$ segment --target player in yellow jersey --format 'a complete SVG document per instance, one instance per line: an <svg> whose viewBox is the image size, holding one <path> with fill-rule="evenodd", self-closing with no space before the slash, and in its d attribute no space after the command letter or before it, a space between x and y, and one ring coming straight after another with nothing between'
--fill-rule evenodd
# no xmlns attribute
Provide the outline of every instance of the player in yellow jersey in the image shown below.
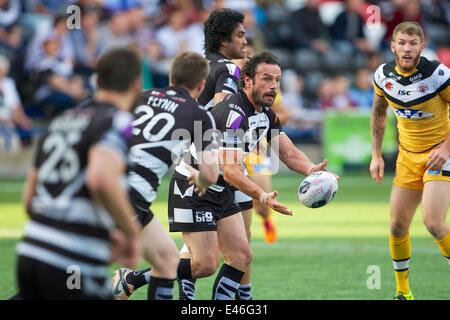
<svg viewBox="0 0 450 320"><path fill-rule="evenodd" d="M399 152L396 164L396 173L393 183L391 198L390 250L395 272L396 284L395 300L412 300L413 296L409 285L409 266L411 251L409 228L414 214L420 202L422 202L423 220L426 227L436 241L442 254L450 264L450 229L445 221L450 202L450 126L449 113L450 91L450 70L444 65L436 61L430 61L420 55L425 47L423 31L419 24L412 22L401 22L393 31L391 49L395 56L395 61L381 65L376 71L374 77L374 88L375 92L371 118L372 152L372 160L370 166L371 175L378 182L382 182L384 174L384 163L381 152L381 147L385 128L387 107L391 107L397 116L399 139Z"/></svg>

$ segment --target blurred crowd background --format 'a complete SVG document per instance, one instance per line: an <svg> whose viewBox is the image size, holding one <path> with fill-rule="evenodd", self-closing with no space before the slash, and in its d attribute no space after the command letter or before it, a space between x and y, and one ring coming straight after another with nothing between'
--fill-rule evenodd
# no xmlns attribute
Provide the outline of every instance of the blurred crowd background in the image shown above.
<svg viewBox="0 0 450 320"><path fill-rule="evenodd" d="M348 0L344 1L328 0L89 0L0 0L0 136L1 152L19 151L30 145L52 117L62 111L72 107L93 93L93 69L96 59L109 48L132 45L142 55L142 73L144 88L167 86L170 61L179 51L192 50L203 53L203 23L213 9L228 7L245 13L246 36L255 51L269 49L279 56L283 71L281 103L286 115L285 131L297 142L323 143L322 125L325 111L354 112L369 112L372 102L373 91L371 81L373 73L381 63L393 59L389 44L393 28L401 21L417 21L423 26L428 46L424 54L428 59L438 59L450 67L450 0ZM75 4L81 8L80 28L69 29L67 7ZM377 24L377 11L381 19Z"/></svg>

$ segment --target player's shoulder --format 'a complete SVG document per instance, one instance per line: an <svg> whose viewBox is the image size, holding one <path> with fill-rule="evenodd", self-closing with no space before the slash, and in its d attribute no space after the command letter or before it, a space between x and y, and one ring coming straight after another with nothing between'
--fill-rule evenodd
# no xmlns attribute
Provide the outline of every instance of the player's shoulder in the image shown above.
<svg viewBox="0 0 450 320"><path fill-rule="evenodd" d="M94 126L100 123L106 124L112 122L117 110L113 105L109 103L96 101L92 99L86 100L77 105L75 108L65 111L62 115L55 119L74 119L71 121L78 122L83 122L87 121L91 122Z"/></svg>
<svg viewBox="0 0 450 320"><path fill-rule="evenodd" d="M232 110L242 115L242 116L246 116L247 112L247 108L244 100L242 91L239 91L236 93L228 95L220 102L213 108L213 112L217 110L221 110L225 112Z"/></svg>
<svg viewBox="0 0 450 320"><path fill-rule="evenodd" d="M418 71L424 74L424 76L429 76L433 74L439 66L443 66L444 65L440 62L436 60L430 60L425 57L421 56L420 59L419 63L417 67Z"/></svg>
<svg viewBox="0 0 450 320"><path fill-rule="evenodd" d="M243 100L241 90L237 93L233 94L227 96L213 108L211 112L215 120L219 127L221 126L236 129L240 126L243 119L248 117L247 108Z"/></svg>
<svg viewBox="0 0 450 320"><path fill-rule="evenodd" d="M383 63L377 67L374 73L374 77L375 81L378 80L382 80L380 79L385 78L389 77L389 73L391 73L395 71L395 61L389 61L391 62Z"/></svg>
<svg viewBox="0 0 450 320"><path fill-rule="evenodd" d="M239 79L240 75L240 70L238 66L233 62L225 57L219 54L215 53L208 53L207 57L211 64L211 71L217 74L223 73L227 73L231 76L236 77L234 78Z"/></svg>
<svg viewBox="0 0 450 320"><path fill-rule="evenodd" d="M139 105L146 105L155 108L161 112L167 112L174 113L184 111L182 110L187 109L192 105L197 105L197 103L190 95L186 88L174 86L169 87L161 88L154 88L144 91L142 91L138 102ZM186 106L188 107L179 108L180 105Z"/></svg>
<svg viewBox="0 0 450 320"><path fill-rule="evenodd" d="M429 60L422 56L418 65L416 74L417 80L422 81L429 84L437 90L443 85L447 83L450 77L450 71L448 67L443 64L439 61L435 60ZM411 79L412 81L416 80L416 79Z"/></svg>
<svg viewBox="0 0 450 320"><path fill-rule="evenodd" d="M126 140L130 139L132 132L132 122L134 119L133 113L129 112L120 110L115 107L111 104L100 103L93 108L97 108L96 115L91 124L92 130L89 130L96 135L112 131L117 133L121 138Z"/></svg>

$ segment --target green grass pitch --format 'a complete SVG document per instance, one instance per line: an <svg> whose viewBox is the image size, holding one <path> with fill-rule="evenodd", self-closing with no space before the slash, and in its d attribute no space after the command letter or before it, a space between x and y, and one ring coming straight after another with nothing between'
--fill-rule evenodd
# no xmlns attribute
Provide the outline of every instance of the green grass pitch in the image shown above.
<svg viewBox="0 0 450 320"><path fill-rule="evenodd" d="M318 209L306 209L296 200L296 193L301 177L290 174L290 176L278 176L273 179L274 189L279 191L279 199L293 209L294 217L286 217L275 214L278 233L278 241L271 245L264 243L259 217L254 217L252 246L254 253L254 261L252 267L254 295L255 299L392 299L394 291L394 279L388 246L389 218L389 208L388 203L391 179L389 177L382 185L378 185L367 175L343 175L340 184L340 189L335 200L325 207ZM411 285L416 299L450 299L450 268L440 254L437 246L422 224L420 208L414 220L411 231L412 239ZM15 279L15 246L20 238L26 218L20 203L20 196L22 181L5 180L0 182L0 299L6 299L16 292ZM166 204L167 194L167 180L165 180L159 194L159 200L151 207L161 221L167 226ZM197 299L210 299L214 277L197 280ZM143 288L133 295L131 299L145 299L147 291ZM373 270L379 270L379 288L375 287ZM181 243L179 234L172 234L180 248ZM177 288L175 284L175 297L177 297ZM111 275L115 267L111 266ZM373 285L368 289L368 283ZM145 267L143 261L140 266Z"/></svg>

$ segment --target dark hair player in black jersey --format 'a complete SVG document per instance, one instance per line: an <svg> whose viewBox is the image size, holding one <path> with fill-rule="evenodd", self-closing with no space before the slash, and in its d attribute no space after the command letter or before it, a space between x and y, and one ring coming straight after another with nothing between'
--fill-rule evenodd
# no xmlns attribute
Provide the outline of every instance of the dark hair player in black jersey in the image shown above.
<svg viewBox="0 0 450 320"><path fill-rule="evenodd" d="M39 143L33 166L28 175L24 191L24 205L31 219L26 225L23 239L17 248L18 256L18 285L22 299L112 299L108 268L112 258L110 232L116 227L123 232L121 248L115 260L127 266L134 266L140 259L139 225L133 218L134 213L122 181L125 172L128 149L128 140L131 136L132 109L141 89L139 57L128 49L115 49L101 57L96 68L98 89L93 99L59 116L52 121Z"/></svg>
<svg viewBox="0 0 450 320"><path fill-rule="evenodd" d="M193 299L195 291L195 280L215 273L219 263L220 251L226 258L218 274L212 292L212 299L231 300L235 299L242 277L249 267L252 259L252 252L247 238L240 207L236 204L234 192L237 188L262 203L283 214L292 215L290 210L276 200L276 192L266 192L245 175L242 168L243 156L257 147L259 141L265 137L279 157L290 169L304 175L308 175L315 171L326 170L327 160L316 165L302 152L296 148L290 139L282 132L278 118L270 108L278 92L281 75L281 71L277 58L269 52L264 52L251 58L242 71L243 89L237 93L229 96L215 106L212 111L218 130L222 132L219 156L222 172L217 183L208 189L207 193L202 197L187 195L185 182L189 174L184 168L185 164L181 162L176 168L176 173L172 179L170 191L169 222L171 231L183 232L183 238L192 256L191 260L183 261L184 269L177 274L182 285L181 299ZM177 218L177 212L188 212L193 216L190 220Z"/></svg>
<svg viewBox="0 0 450 320"><path fill-rule="evenodd" d="M173 240L151 211L150 206L155 201L160 181L175 161L190 144L197 150L198 160L198 171L190 168L190 180L202 187L207 187L216 182L218 175L217 142L208 138L208 131L215 129L215 123L211 114L195 100L202 91L209 71L209 65L205 58L194 52L180 53L174 60L170 72L170 87L145 91L140 96L135 113L137 118L133 125L134 138L131 149L131 163L128 178L131 200L143 228L142 237L144 248L144 258L151 264L152 268L136 271L124 267L115 272L113 294L120 299L126 299L138 288L148 283L148 299L172 299L173 284L176 277L179 260L178 250ZM195 187L191 186L192 192Z"/></svg>
<svg viewBox="0 0 450 320"><path fill-rule="evenodd" d="M204 31L205 39L205 52L207 60L210 62L210 71L203 91L198 100L203 105L210 110L227 96L236 93L239 87L240 69L232 60L243 59L247 58L247 40L245 36L245 30L243 26L244 19L244 15L237 11L229 9L221 9L212 12L205 23ZM235 196L245 216L248 217L252 215L252 199L236 189ZM242 287L244 291L242 298L250 296L250 275L248 272L246 276L243 280ZM183 259L190 259L190 253L185 245L181 251L181 257L182 261L180 268L187 262Z"/></svg>
<svg viewBox="0 0 450 320"><path fill-rule="evenodd" d="M222 100L227 95L237 92L240 73L239 67L230 60L233 59L242 59L246 57L246 49L247 41L245 37L245 30L243 26L244 16L242 13L229 9L220 9L212 12L205 23L204 29L205 41L205 54L206 58L210 63L210 71L207 78L203 92L198 99L199 103L209 109Z"/></svg>

